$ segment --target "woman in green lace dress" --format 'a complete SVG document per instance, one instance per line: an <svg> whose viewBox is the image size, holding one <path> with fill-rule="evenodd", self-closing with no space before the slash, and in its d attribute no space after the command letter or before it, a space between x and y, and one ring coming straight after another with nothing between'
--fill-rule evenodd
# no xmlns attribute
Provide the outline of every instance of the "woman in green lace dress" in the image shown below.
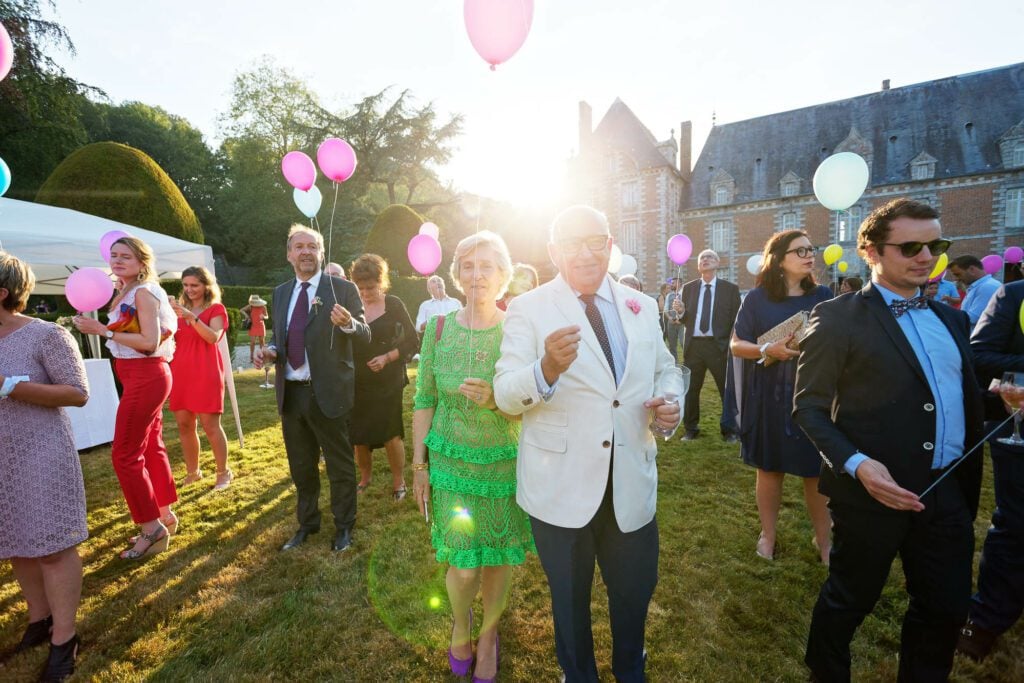
<svg viewBox="0 0 1024 683"><path fill-rule="evenodd" d="M450 669L458 676L467 675L473 660L471 610L478 590L483 596L483 620L478 642L474 680L493 680L498 667L498 622L505 605L514 566L523 563L527 551L535 552L528 517L515 501L519 423L497 409L492 394L492 381L501 343L504 314L496 305L511 279L511 264L507 248L499 236L485 230L461 241L456 249L451 270L452 280L468 301L464 309L430 319L424 332L414 407L414 492L422 514L431 507L431 537L438 561L449 563L446 584L454 620L449 657Z"/></svg>

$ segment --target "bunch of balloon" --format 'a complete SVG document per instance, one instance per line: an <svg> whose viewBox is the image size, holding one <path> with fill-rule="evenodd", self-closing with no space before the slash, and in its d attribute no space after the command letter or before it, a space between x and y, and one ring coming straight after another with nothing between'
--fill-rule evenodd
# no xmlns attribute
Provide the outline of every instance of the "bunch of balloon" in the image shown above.
<svg viewBox="0 0 1024 683"><path fill-rule="evenodd" d="M666 246L667 253L670 260L677 266L676 281L680 280L682 265L688 260L692 253L693 247L692 242L689 237L683 234L676 234L669 239Z"/></svg>
<svg viewBox="0 0 1024 683"><path fill-rule="evenodd" d="M0 82L6 77L12 68L14 57L14 50L12 41L9 34L3 24L0 22ZM0 157L0 196L4 195L10 187L12 179L11 172L7 164Z"/></svg>
<svg viewBox="0 0 1024 683"><path fill-rule="evenodd" d="M411 239L407 247L407 256L411 266L421 275L428 276L434 273L442 262L442 251L441 246L437 238L429 229L425 231L431 225L436 231L436 226L432 223L425 223L421 228L419 233Z"/></svg>
<svg viewBox="0 0 1024 683"><path fill-rule="evenodd" d="M838 292L838 274L840 271L839 267L832 268L838 262L842 259L843 254L843 250L841 246L837 244L831 244L823 251L823 259L826 266L832 269L833 292ZM841 272L845 272L845 267Z"/></svg>
<svg viewBox="0 0 1024 683"><path fill-rule="evenodd" d="M812 183L815 196L822 205L836 213L835 223L838 227L842 218L838 212L845 212L845 220L851 231L855 226L849 225L851 218L849 210L862 196L870 179L870 171L865 160L857 154L850 152L840 152L825 159L816 169ZM840 253L830 261L828 248L824 253L826 265L830 266L842 258L842 249L837 245L831 245L829 249L836 247ZM839 275L834 271L836 287ZM844 237L837 234L840 241Z"/></svg>

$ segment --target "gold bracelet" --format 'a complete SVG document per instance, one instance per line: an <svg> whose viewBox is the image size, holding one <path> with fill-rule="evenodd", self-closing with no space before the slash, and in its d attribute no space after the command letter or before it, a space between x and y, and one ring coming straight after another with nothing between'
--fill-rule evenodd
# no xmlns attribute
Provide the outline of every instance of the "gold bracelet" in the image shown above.
<svg viewBox="0 0 1024 683"><path fill-rule="evenodd" d="M410 468L414 471L425 471L429 470L429 464L425 462L423 463L412 463Z"/></svg>

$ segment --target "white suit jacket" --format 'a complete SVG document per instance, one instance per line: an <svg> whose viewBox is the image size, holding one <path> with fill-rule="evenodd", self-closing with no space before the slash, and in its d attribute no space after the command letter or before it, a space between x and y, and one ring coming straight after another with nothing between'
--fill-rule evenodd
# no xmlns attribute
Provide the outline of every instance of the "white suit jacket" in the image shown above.
<svg viewBox="0 0 1024 683"><path fill-rule="evenodd" d="M654 413L642 405L646 400L669 391L678 395L682 406L683 390L680 373L662 340L657 305L651 298L611 281L611 290L628 343L627 360L618 387L580 301L566 281L560 277L514 299L509 306L494 384L497 407L509 414L521 414L523 420L517 467L517 501L527 513L547 523L567 528L581 528L593 518L602 500L606 487L614 443L613 502L617 523L623 532L635 531L654 519L657 483L656 442L649 430ZM544 354L544 339L556 329L578 324L582 337L577 358L557 382L553 397L545 403L539 394L533 366Z"/></svg>

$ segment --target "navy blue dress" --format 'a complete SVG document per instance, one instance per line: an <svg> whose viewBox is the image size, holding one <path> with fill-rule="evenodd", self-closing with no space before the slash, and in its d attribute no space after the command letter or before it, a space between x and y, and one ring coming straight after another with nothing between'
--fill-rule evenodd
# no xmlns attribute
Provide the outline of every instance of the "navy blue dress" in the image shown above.
<svg viewBox="0 0 1024 683"><path fill-rule="evenodd" d="M735 358L733 362L742 364L738 389L740 420L741 455L744 463L768 471L807 477L818 477L822 461L818 451L801 429L792 419L793 399L797 360L777 362L766 368L755 361ZM734 330L739 339L755 343L758 337L800 311L809 311L819 303L834 298L828 287L819 286L803 296L792 296L777 302L770 299L763 288L752 289L745 297L738 312Z"/></svg>

